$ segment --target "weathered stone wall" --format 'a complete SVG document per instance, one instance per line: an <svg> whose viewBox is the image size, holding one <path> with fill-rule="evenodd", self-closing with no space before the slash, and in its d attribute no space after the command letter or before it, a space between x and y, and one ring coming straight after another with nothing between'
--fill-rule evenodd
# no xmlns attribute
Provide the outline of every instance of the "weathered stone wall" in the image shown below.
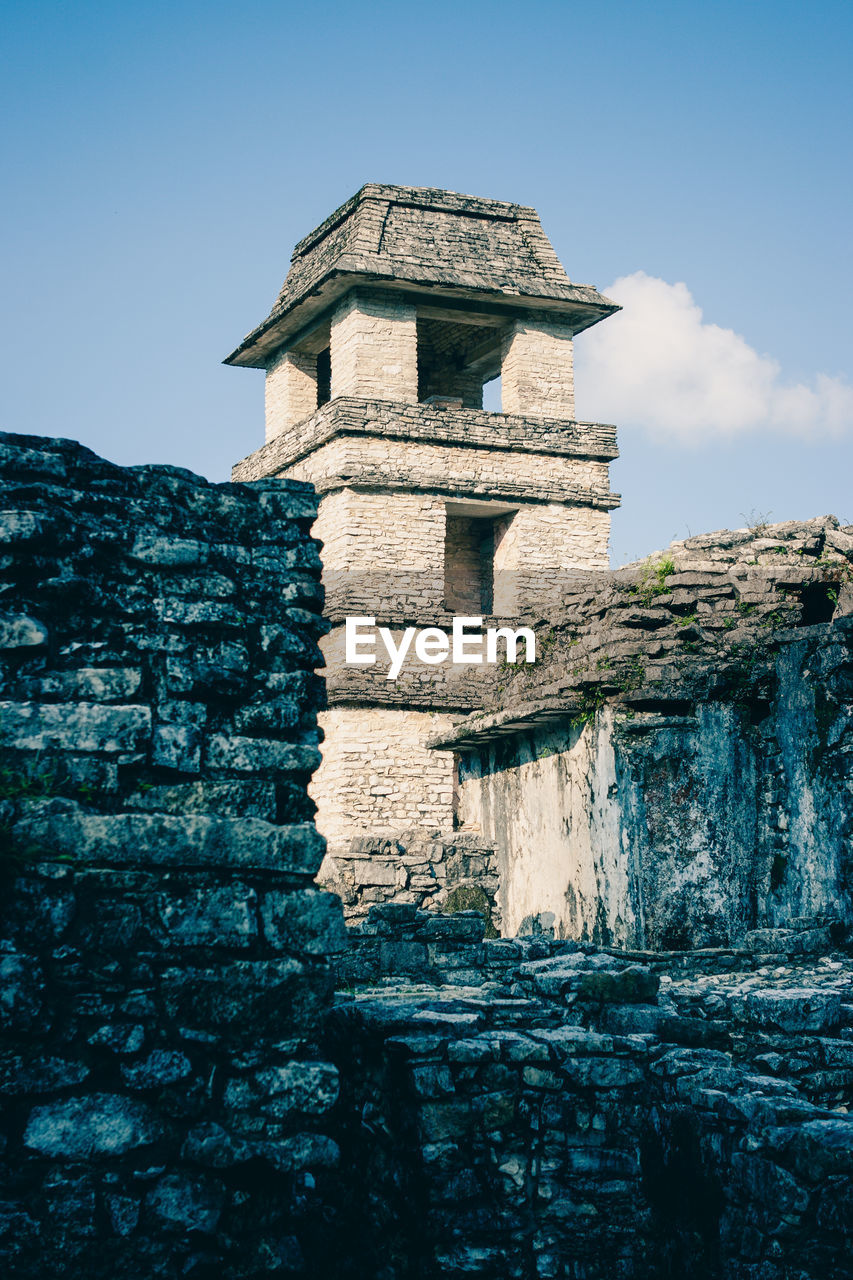
<svg viewBox="0 0 853 1280"><path fill-rule="evenodd" d="M853 1015L850 954L833 950L845 931L825 914L745 933L744 946L693 953L605 952L545 937L482 938L499 924L493 849L470 832L435 842L425 829L403 847L367 835L352 857L407 874L394 888L409 897L374 910L346 944L338 901L312 883L324 847L311 823L304 785L316 761L320 595L311 493L294 483L219 487L170 468L117 469L71 443L0 437L4 543L0 657L2 728L0 998L0 1257L11 1280L152 1276L247 1280L271 1273L345 1280L427 1280L476 1274L494 1280L683 1280L846 1280L853 1166ZM813 667L824 674L823 698L839 704L849 685L842 620L791 629ZM813 585L847 599L836 561L811 575L790 615L822 607ZM828 759L845 744L836 709L819 714ZM765 666L755 658L745 689L766 700ZM335 954L346 991L328 1017ZM361 915L372 899L368 879L351 888ZM747 627L775 611L751 581L758 604ZM477 908L448 917L418 905ZM601 652L589 635L570 648Z"/></svg>
<svg viewBox="0 0 853 1280"><path fill-rule="evenodd" d="M398 836L415 825L446 833L453 831L452 760L427 750L426 740L448 726L447 713L463 713L483 704L484 686L494 682L494 668L423 665L411 657L397 682L387 680L388 657L379 643L373 667L345 663L343 627L337 626L322 642L331 708L322 721L327 738L312 793L318 805L318 826L335 849L338 868L347 838L373 834ZM432 492L373 493L349 488L324 496L314 533L322 542L328 616L336 622L346 616L376 617L380 625L399 622L451 627L453 617L448 610L446 566L453 563L454 545L447 546L448 510L446 503ZM517 613L532 601L542 604L561 595L560 567L594 569L605 564L609 512L558 504L527 504L501 517L500 537L494 559L494 612ZM355 877L364 873L360 861L351 870ZM343 893L338 872L330 881ZM399 642L400 627L391 627ZM353 448L365 443L353 438Z"/></svg>
<svg viewBox="0 0 853 1280"><path fill-rule="evenodd" d="M507 937L526 932L535 927L554 928L560 937L608 940L627 946L643 946L642 903L637 872L639 852L623 828L610 714L603 711L594 730L569 724L484 747L482 753L460 756L458 820L462 829L477 831L497 845L502 910Z"/></svg>
<svg viewBox="0 0 853 1280"><path fill-rule="evenodd" d="M347 754L326 782L325 763L318 776L322 816L343 790L360 813L356 835L401 836L413 818L398 811L424 803L425 826L446 834L459 826L499 852L501 926L510 936L537 918L563 935L634 946L696 945L738 940L746 930L831 908L850 915L850 626L850 537L830 521L776 528L733 545L726 559L713 559L706 538L653 565L607 574L554 575L561 606L538 626L539 658L535 666L491 668L406 663L397 681L386 680L388 660L379 644L375 667L345 666L340 628L324 639L330 690L351 706ZM425 737L402 744L393 763L379 746L387 772L377 787L364 785L375 743L393 741L370 722L370 703L385 705L390 727L397 706ZM459 785L451 804L430 791L429 742L457 753ZM416 718L421 707L449 716L480 706L463 722L442 730L438 716ZM349 809L334 826L339 883ZM362 586L364 606L381 602L381 585L369 577ZM407 597L416 618L420 577ZM520 511L509 522L500 547L513 537ZM503 570L496 578L496 592L514 576Z"/></svg>
<svg viewBox="0 0 853 1280"><path fill-rule="evenodd" d="M608 953L542 938L482 941L483 921L474 915L443 917L392 904L378 910L355 932L341 971L348 987L329 1026L328 1052L345 1076L335 1116L344 1161L361 1174L347 1189L347 1210L362 1271L341 1273L418 1278L480 1276L498 1280L684 1280L846 1280L853 1171L853 1011L849 954L816 955L832 945L826 926L755 934L741 951L657 955Z"/></svg>
<svg viewBox="0 0 853 1280"><path fill-rule="evenodd" d="M403 708L341 705L322 713L324 736L322 767L315 774L310 790L318 808L319 820L325 838L338 852L349 837L374 834L388 835L411 828L448 829L452 813L453 763L451 755L430 750L425 743L432 734L450 729L452 721L447 715Z"/></svg>
<svg viewBox="0 0 853 1280"><path fill-rule="evenodd" d="M451 626L453 613L447 591L448 549L446 545L448 503L429 493L385 493L346 489L322 498L316 532L323 545L326 615L336 623L347 616L375 616L383 622L406 621L422 625ZM576 570L602 570L606 569L609 513L558 504L519 503L502 518L494 561L493 617L517 617L533 608L558 608ZM452 511L462 512L462 504L452 504Z"/></svg>
<svg viewBox="0 0 853 1280"><path fill-rule="evenodd" d="M284 469L337 435L364 435L475 446L509 452L523 451L605 460L617 458L616 429L611 425L561 420L430 405L394 403L382 398L366 399L342 395L312 413L305 420L282 431L270 441L233 466L232 479L238 481L253 480L283 473Z"/></svg>
<svg viewBox="0 0 853 1280"><path fill-rule="evenodd" d="M427 493L376 493L346 487L337 493L326 495L321 502L316 531L323 548L324 573L332 593L340 590L339 576L347 575L344 579L369 577L375 585L386 579L386 589L379 601L373 596L374 605L386 601L382 608L390 608L394 589L400 581L418 580L430 594L424 597L426 607L440 605L444 576L443 549L445 504L440 497ZM405 558L400 555L404 546Z"/></svg>
<svg viewBox="0 0 853 1280"><path fill-rule="evenodd" d="M497 899L499 880L495 849L476 836L464 833L431 831L418 827L384 836L380 834L353 837L340 847L332 845L319 873L320 884L341 896L348 924L363 921L374 905L387 903L429 911L437 920L438 914L474 910L486 921L490 936L496 936L501 924L500 909Z"/></svg>
<svg viewBox="0 0 853 1280"><path fill-rule="evenodd" d="M607 463L561 456L458 447L451 445L392 440L370 436L356 437L341 436L319 447L311 455L287 468L286 475L311 482L320 493L347 487L348 483L395 489L419 489L444 495L510 499L526 495L528 500L585 504L591 507L611 506Z"/></svg>
<svg viewBox="0 0 853 1280"><path fill-rule="evenodd" d="M115 468L72 442L0 436L3 556L0 625L0 833L2 837L0 1125L0 1256L9 1277L252 1277L270 1272L314 1276L329 1227L327 1184L338 1155L327 1120L338 1089L336 1068L319 1054L318 1032L334 981L328 957L345 944L339 902L312 885L324 851L304 788L318 758L318 637L323 633L318 548L308 535L317 504L309 488L290 481L221 487L171 467Z"/></svg>
<svg viewBox="0 0 853 1280"><path fill-rule="evenodd" d="M540 504L521 504L508 524L500 545L496 566L496 614L502 590L507 600L513 603L513 614L560 607L566 575L575 570L605 571L608 566L609 512L554 502Z"/></svg>
<svg viewBox="0 0 853 1280"><path fill-rule="evenodd" d="M485 693L487 706L447 735L446 744L461 752L458 821L499 849L503 926L512 934L535 917L562 936L661 948L738 942L748 930L832 910L853 921L850 893L853 693L853 537L829 520L774 528L740 539L718 535L715 559L713 538L691 540L654 565L580 581L543 635L538 666L508 671L501 687Z"/></svg>

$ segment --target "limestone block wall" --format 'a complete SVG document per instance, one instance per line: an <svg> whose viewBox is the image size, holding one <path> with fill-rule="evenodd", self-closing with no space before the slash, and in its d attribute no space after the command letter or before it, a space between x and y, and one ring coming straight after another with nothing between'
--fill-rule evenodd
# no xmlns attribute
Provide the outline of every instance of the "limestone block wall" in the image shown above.
<svg viewBox="0 0 853 1280"><path fill-rule="evenodd" d="M411 643L396 679L389 679L391 660L383 640L376 632L383 622L379 614L376 628L360 627L359 654L375 657L373 664L346 663L346 627L338 624L320 643L326 664L324 670L329 704L372 705L390 707L408 707L421 710L466 712L477 705L485 695L483 686L494 679L493 670L481 664L456 664L449 660L434 665L421 662L417 657L415 646ZM387 627L394 645L399 648L403 640L404 628L393 623ZM436 622L451 631L451 614L436 614ZM372 644L366 643L365 635L372 636ZM371 607L384 603L375 598ZM387 603L397 606L397 599Z"/></svg>
<svg viewBox="0 0 853 1280"><path fill-rule="evenodd" d="M314 533L321 543L324 573L329 576L343 571L425 575L437 583L443 573L444 503L440 496L424 493L397 493L390 495L347 487L322 497Z"/></svg>
<svg viewBox="0 0 853 1280"><path fill-rule="evenodd" d="M317 805L317 824L329 847L318 876L318 883L341 897L348 922L359 921L376 903L395 902L438 910L481 909L496 930L501 924L498 865L495 843L470 832L454 832L455 756L430 750L427 743L433 733L447 731L454 719L449 713L412 707L411 694L403 694L398 707L373 703L334 705L319 717L324 730L323 759L309 790Z"/></svg>
<svg viewBox="0 0 853 1280"><path fill-rule="evenodd" d="M321 493L353 482L398 488L426 490L441 494L502 498L522 496L547 501L572 501L608 509L612 505L606 461L495 449L476 448L369 437L356 438L341 436L319 447L312 454L286 469L285 475L312 482Z"/></svg>
<svg viewBox="0 0 853 1280"><path fill-rule="evenodd" d="M507 604L515 600L514 612L534 611L544 606L559 606L564 596L567 577L574 571L607 571L609 564L610 515L608 511L553 502L539 504L521 503L502 527L495 557L495 614L501 614L502 592L506 595Z"/></svg>
<svg viewBox="0 0 853 1280"><path fill-rule="evenodd" d="M377 292L353 292L343 301L331 317L331 333L332 397L351 396L417 403L418 397L416 309L393 295Z"/></svg>
<svg viewBox="0 0 853 1280"><path fill-rule="evenodd" d="M388 616L398 609L411 617L431 617L441 609L444 584L444 502L428 492L386 494L346 488L322 497L315 533L322 544L327 615L338 620L345 616Z"/></svg>
<svg viewBox="0 0 853 1280"><path fill-rule="evenodd" d="M474 445L493 450L572 456L610 461L618 456L615 427L611 425L460 408L438 407L434 405L394 403L386 399L360 399L353 396L340 396L317 410L308 419L279 433L274 439L235 465L232 477L235 481L246 481L281 474L285 468L337 435L366 435L462 445L467 448ZM618 497L611 495L611 505L618 505Z"/></svg>
<svg viewBox="0 0 853 1280"><path fill-rule="evenodd" d="M518 319L512 323L504 340L501 367L502 391L502 407L505 413L569 419L574 418L573 329L559 321L539 319Z"/></svg>
<svg viewBox="0 0 853 1280"><path fill-rule="evenodd" d="M336 621L348 615L410 620L421 625L451 626L453 612L471 612L457 607L461 600L453 585L462 573L462 564L446 557L446 504L429 495L385 494L346 490L322 498L316 533L322 539L327 616ZM493 616L508 618L549 607L558 607L578 572L606 571L610 513L554 503L520 504L510 514L496 518L495 550L493 566ZM324 644L328 663L334 660L328 645Z"/></svg>
<svg viewBox="0 0 853 1280"><path fill-rule="evenodd" d="M431 752L425 744L430 734L450 727L452 720L446 714L392 707L340 705L321 714L324 737L322 763L311 784L310 793L318 807L318 825L332 850L345 845L353 836L390 833L411 828L435 830L450 828L454 779L452 754Z"/></svg>
<svg viewBox="0 0 853 1280"><path fill-rule="evenodd" d="M339 901L313 885L326 846L313 824L305 785L319 758L316 712L323 691L314 673L323 624L318 550L309 533L317 502L306 487L290 481L220 486L170 467L117 468L72 442L0 435L0 582L0 976L0 1263L17 1280L200 1276L243 1277L277 1271L312 1277L329 1232L328 1184L339 1156L327 1122L338 1092L338 1070L319 1053L318 1032L334 983L329 957L345 944Z"/></svg>
<svg viewBox="0 0 853 1280"><path fill-rule="evenodd" d="M562 575L579 570L607 569L610 519L606 506L607 462L593 460L425 445L387 440L342 437L332 441L286 471L291 477L311 480L324 494L315 534L322 540L328 611L334 618L350 613L407 617L437 624L445 606L446 567L451 549L446 546L447 504L457 494L473 499L499 497L505 505L518 504L513 512L503 515L494 550L494 613L508 616L560 600L563 589ZM392 493L374 490L399 485ZM545 501L528 501L539 494Z"/></svg>
<svg viewBox="0 0 853 1280"><path fill-rule="evenodd" d="M310 417L317 410L317 356L291 351L278 352L268 364L265 381L265 438L268 442Z"/></svg>
<svg viewBox="0 0 853 1280"><path fill-rule="evenodd" d="M359 926L377 905L390 904L392 910L407 907L427 910L437 922L441 913L478 912L477 920L486 922L490 937L497 936L501 921L496 895L499 882L495 847L475 835L447 830L439 833L413 827L393 833L353 837L346 846L331 851L323 866L323 884L341 897L348 926ZM339 970L344 981L349 975L346 966Z"/></svg>
<svg viewBox="0 0 853 1280"><path fill-rule="evenodd" d="M659 955L610 953L542 937L483 940L483 920L472 913L448 918L396 904L376 908L357 930L342 969L348 986L330 1022L329 1049L346 1078L338 1115L344 1158L361 1173L354 1191L352 1247L367 1274L390 1273L422 1280L523 1277L652 1280L792 1280L846 1280L849 1275L849 1201L853 1170L853 1054L850 1043L852 962L849 953L819 954L829 943L828 930L801 928L776 939L755 935L741 952Z"/></svg>

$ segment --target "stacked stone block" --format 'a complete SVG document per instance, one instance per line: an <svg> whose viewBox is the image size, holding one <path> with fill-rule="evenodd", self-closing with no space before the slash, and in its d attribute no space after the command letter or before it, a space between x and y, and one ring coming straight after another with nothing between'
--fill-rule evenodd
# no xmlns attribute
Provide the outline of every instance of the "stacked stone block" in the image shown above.
<svg viewBox="0 0 853 1280"><path fill-rule="evenodd" d="M503 410L507 413L549 419L574 420L573 326L549 319L526 318L514 321L504 339L501 368Z"/></svg>
<svg viewBox="0 0 853 1280"><path fill-rule="evenodd" d="M324 768L316 774L310 793L325 815L325 835L332 850L344 847L354 838L383 835L386 839L419 829L420 838L441 829L453 802L453 760L447 753L438 753L423 746L426 731L449 731L452 723L450 716L410 710L403 705L397 708L379 707L365 708L357 718L348 707L333 707L325 716ZM327 863L320 878L341 893L338 877L344 871L339 862ZM353 874L362 877L364 869L352 867ZM390 882L396 884L399 878L395 874ZM392 876L389 869L382 876Z"/></svg>
<svg viewBox="0 0 853 1280"><path fill-rule="evenodd" d="M265 383L265 421L266 441L271 441L290 427L305 420L318 408L318 393L317 361L315 356L292 350L285 350L272 359L268 367Z"/></svg>
<svg viewBox="0 0 853 1280"><path fill-rule="evenodd" d="M393 904L406 911L421 909L428 912L437 930L441 912L453 916L445 921L452 936L457 912L475 908L486 921L490 936L496 935L501 923L497 894L499 883L495 848L470 833L431 833L422 827L407 830L402 827L396 837L369 836L353 838L340 864L332 853L326 862L322 874L329 877L343 901L349 922L356 928L366 928L366 918L376 904ZM361 940L362 934L350 932L350 940Z"/></svg>
<svg viewBox="0 0 853 1280"><path fill-rule="evenodd" d="M317 547L309 535L317 504L309 488L294 481L218 486L172 467L115 468L72 442L1 436L3 606L0 610L0 860L4 889L0 918L3 1048L0 1057L0 1254L9 1277L255 1276L272 1272L311 1274L318 1239L326 1229L322 1187L338 1157L325 1120L337 1094L337 1071L318 1051L318 1030L334 981L328 957L345 944L339 902L312 884L324 852L305 787L318 759L318 640L324 631Z"/></svg>
<svg viewBox="0 0 853 1280"><path fill-rule="evenodd" d="M278 432L271 440L236 464L231 477L236 481L250 481L282 473L290 466L336 435L366 435L476 446L512 453L528 452L551 457L570 456L611 461L618 456L615 428L611 425L490 412L447 405L390 403L380 398L365 401L351 396L341 396L291 427ZM618 506L618 496L610 493L607 505Z"/></svg>
<svg viewBox="0 0 853 1280"><path fill-rule="evenodd" d="M389 295L357 291L349 296L333 314L331 324L332 397L346 396L412 403L417 400L417 344L415 307Z"/></svg>
<svg viewBox="0 0 853 1280"><path fill-rule="evenodd" d="M365 1273L400 1276L542 1280L680 1280L689 1274L719 1280L845 1280L853 1171L853 1013L850 953L814 954L830 944L827 922L806 922L783 937L753 936L741 950L628 954L537 937L484 941L482 917L470 914L447 919L391 903L373 911L341 966L348 986L329 1025L329 1054L347 1068L337 1115L343 1157L365 1175L346 1188L353 1245ZM834 1070L813 1070L826 1060Z"/></svg>

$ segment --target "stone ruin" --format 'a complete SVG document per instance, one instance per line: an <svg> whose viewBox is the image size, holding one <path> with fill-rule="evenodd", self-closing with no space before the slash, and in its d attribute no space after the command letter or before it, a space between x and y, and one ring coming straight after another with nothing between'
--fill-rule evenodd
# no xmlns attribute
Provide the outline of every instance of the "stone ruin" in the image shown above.
<svg viewBox="0 0 853 1280"><path fill-rule="evenodd" d="M614 427L575 421L572 353L574 336L619 309L590 286L570 283L532 208L438 191L369 184L295 247L290 272L269 317L228 358L228 364L266 369L266 444L232 469L235 482L279 475L311 481L321 500L315 534L323 543L326 615L334 625L324 644L329 708L320 715L327 743L312 789L330 855L322 877L339 890L352 879L362 900L382 901L390 882L368 878L382 864L359 855L364 841L380 834L417 863L441 864L413 846L453 832L454 762L452 754L431 750L428 739L480 705L480 689L393 685L380 670L348 669L341 659L343 620L348 615L371 615L397 632L408 624L446 626L454 613L509 615L546 601L562 568L606 569L610 510L620 503L609 487L608 463L617 456ZM503 412L483 411L483 386L500 375ZM450 838L446 861L460 863Z"/></svg>
<svg viewBox="0 0 853 1280"><path fill-rule="evenodd" d="M641 566L595 577L581 574L564 588L563 603L540 624L540 662L504 671L501 687L483 688L480 708L436 740L458 752L457 825L498 851L496 871L505 930L514 935L539 924L560 936L609 945L663 949L741 944L755 928L784 928L800 917L832 917L853 925L850 873L853 825L850 725L853 703L853 533L830 518L688 539Z"/></svg>
<svg viewBox="0 0 853 1280"><path fill-rule="evenodd" d="M585 287L567 284L531 210L448 195L370 186L298 248L290 280L268 322L240 349L270 364L272 412L299 415L316 486L286 474L287 430L237 471L241 483L215 486L178 468L116 468L72 442L0 435L0 1259L13 1280L43 1276L325 1280L849 1280L853 1228L853 968L850 931L853 532L831 518L692 538L637 566L612 573L549 542L541 561L487 574L522 516L528 529L553 508L550 539L563 517L585 526L593 548L603 511L581 487L568 491L535 462L542 489L484 481L488 451L516 459L530 449L537 422L543 457L606 462L613 432L549 415L547 397L527 412L506 404L508 350L532 312L562 354L567 328L606 314L607 302ZM381 612L383 583L413 610L387 619L437 620L428 611L436 570L447 613L489 595L527 617L540 638L535 666L395 683L336 662L335 629L352 605ZM369 380L374 284L396 303L408 297L424 383L413 402ZM410 512L416 498L433 504L420 570L404 581L332 558L371 508L379 543L389 555L397 501ZM458 318L483 302L486 362L477 366L456 328L445 365L438 326L418 345L419 309L429 295ZM301 346L326 312L371 335L343 373L330 326L331 356ZM403 747L412 743L411 791L362 780L364 819L351 803L364 755L349 757L359 716L382 777L405 781ZM425 438L434 469L464 446L473 466L428 487L414 441ZM506 414L487 414L472 402L494 367L499 330ZM438 806L407 827L393 825L419 786ZM444 549L461 547L468 576L445 576ZM458 515L451 504L500 500L508 510ZM367 456L384 441L406 444L392 465ZM387 353L376 366L384 379L399 363ZM334 776L348 781L335 810Z"/></svg>
<svg viewBox="0 0 853 1280"><path fill-rule="evenodd" d="M640 947L739 944L749 930L826 912L853 923L848 877L850 829L846 728L853 538L832 519L687 540L641 566L608 572L609 462L617 456L615 428L574 419L573 338L618 308L588 285L571 284L531 208L430 190L367 185L296 247L287 279L268 319L227 359L231 364L266 368L267 444L233 468L237 482L278 475L311 480L318 494L329 634L323 639L329 708L320 714L327 740L312 789L328 851L320 879L340 895L352 923L386 900L433 909L477 904L505 934L548 928L561 938ZM458 612L534 625L540 657L534 667L410 667L396 680L386 679L387 663L365 668L344 663L341 635L347 615L371 615L398 635L407 624L446 626ZM501 375L502 413L483 411L483 385Z"/></svg>

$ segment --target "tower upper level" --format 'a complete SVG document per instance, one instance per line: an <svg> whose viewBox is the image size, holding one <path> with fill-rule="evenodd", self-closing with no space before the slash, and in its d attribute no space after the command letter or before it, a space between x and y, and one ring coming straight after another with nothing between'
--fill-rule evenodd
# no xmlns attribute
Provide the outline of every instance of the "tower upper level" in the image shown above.
<svg viewBox="0 0 853 1280"><path fill-rule="evenodd" d="M384 290L446 306L455 311L509 316L541 311L566 322L575 334L618 310L618 306L589 286L570 282L533 208L433 189L367 183L294 248L290 270L269 316L225 359L228 364L266 368L271 356L285 344L289 345L353 288Z"/></svg>
<svg viewBox="0 0 853 1280"><path fill-rule="evenodd" d="M269 317L226 359L229 364L266 368L266 441L287 435L329 401L353 397L362 401L441 405L467 410L483 409L483 385L501 375L504 414L566 422L574 420L572 342L574 335L619 309L590 286L570 282L532 208L435 190L368 184L296 246L289 273Z"/></svg>

